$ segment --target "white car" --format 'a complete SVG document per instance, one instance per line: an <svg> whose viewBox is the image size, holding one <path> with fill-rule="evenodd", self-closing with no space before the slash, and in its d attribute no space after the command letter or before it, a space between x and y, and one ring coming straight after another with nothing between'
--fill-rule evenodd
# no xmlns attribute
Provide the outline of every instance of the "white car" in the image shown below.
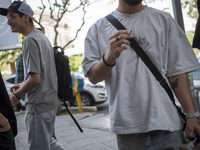
<svg viewBox="0 0 200 150"><path fill-rule="evenodd" d="M14 85L15 81L15 74L9 76L3 77L4 83L6 87L8 94L10 93L10 87L12 87Z"/></svg>
<svg viewBox="0 0 200 150"><path fill-rule="evenodd" d="M92 106L104 103L107 99L107 95L105 90L105 86L103 82L95 84L93 84L86 79L84 79L84 82L83 91L80 92L82 105L85 106ZM74 98L73 102L73 106L77 106L76 100Z"/></svg>
<svg viewBox="0 0 200 150"><path fill-rule="evenodd" d="M85 78L84 81L83 91L80 92L82 104L82 106L92 106L104 103L106 100L107 102L107 95L105 89L105 85L103 83L93 84L87 80ZM9 94L10 92L10 87L14 85L15 77L16 75L14 74L9 76L3 77L3 78L6 88L8 92ZM74 106L77 106L76 99L74 98L72 102L73 107Z"/></svg>

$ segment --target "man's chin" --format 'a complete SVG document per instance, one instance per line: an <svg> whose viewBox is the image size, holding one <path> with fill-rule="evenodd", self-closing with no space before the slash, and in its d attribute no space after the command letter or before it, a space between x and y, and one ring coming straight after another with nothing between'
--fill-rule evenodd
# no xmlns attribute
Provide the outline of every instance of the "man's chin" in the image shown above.
<svg viewBox="0 0 200 150"><path fill-rule="evenodd" d="M10 30L15 33L17 32L17 31L13 29Z"/></svg>

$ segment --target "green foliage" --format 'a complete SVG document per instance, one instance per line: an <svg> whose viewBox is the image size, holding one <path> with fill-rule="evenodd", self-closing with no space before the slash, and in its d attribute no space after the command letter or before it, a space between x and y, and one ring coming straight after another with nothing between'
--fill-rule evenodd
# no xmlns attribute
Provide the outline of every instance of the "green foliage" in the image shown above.
<svg viewBox="0 0 200 150"><path fill-rule="evenodd" d="M19 38L21 44L22 42L22 41L26 38L21 34L19 32Z"/></svg>
<svg viewBox="0 0 200 150"><path fill-rule="evenodd" d="M193 44L194 32L192 31L188 31L186 34L187 37L191 45ZM200 53L200 52L197 48L193 48L194 52L197 57L199 57Z"/></svg>
<svg viewBox="0 0 200 150"><path fill-rule="evenodd" d="M17 49L14 50L0 51L0 71L9 70L14 68L10 68L11 65L15 64L16 59L18 56L22 51L23 50L19 49L15 50ZM19 39L21 44L22 42L23 41L25 37L21 34L19 34ZM15 70L10 70L13 72L16 70L14 69Z"/></svg>
<svg viewBox="0 0 200 150"><path fill-rule="evenodd" d="M49 0L46 1L42 0L37 0L40 1L42 5L37 7L40 11L39 16L36 18L35 16L33 19L36 24L41 28L44 33L46 33L45 28L45 23L43 22L44 12L46 12L44 11L49 12L49 18L50 22L54 22L50 24L52 25L54 34L53 35L54 37L52 45L55 46L62 46L64 50L67 47L77 38L78 34L82 28L85 23L85 16L86 12L85 7L87 5L88 1L86 0L80 0L80 2L77 2L77 3L72 0ZM80 21L80 25L75 32L75 35L73 35L73 38L68 41L67 39L66 42L67 43L62 43L62 45L59 45L59 36L63 33L60 33L58 29L63 26L62 25L61 22L64 16L71 15L69 14L79 10L80 10L83 12L81 13L79 12L82 17L82 19L78 21ZM46 8L48 8L48 10L46 11Z"/></svg>
<svg viewBox="0 0 200 150"><path fill-rule="evenodd" d="M8 69L11 64L15 64L16 59L21 52L21 50L19 49L15 50L1 51L0 52L0 71L4 71L4 70ZM12 72L15 70L11 70Z"/></svg>
<svg viewBox="0 0 200 150"><path fill-rule="evenodd" d="M192 31L188 31L187 33L186 31L186 35L191 45L192 45L194 34L194 32Z"/></svg>
<svg viewBox="0 0 200 150"><path fill-rule="evenodd" d="M82 60L82 56L81 55L77 55L75 56L69 56L70 68L72 72L74 72L78 71L79 67L81 66Z"/></svg>
<svg viewBox="0 0 200 150"><path fill-rule="evenodd" d="M197 19L199 15L198 13L197 6L197 0L182 0L182 4L184 8L188 9L188 10L187 14L192 18Z"/></svg>

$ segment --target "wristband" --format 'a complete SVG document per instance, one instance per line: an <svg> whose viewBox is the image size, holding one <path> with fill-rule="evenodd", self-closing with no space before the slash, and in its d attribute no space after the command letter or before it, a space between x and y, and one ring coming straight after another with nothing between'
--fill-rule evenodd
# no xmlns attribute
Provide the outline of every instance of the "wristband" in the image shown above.
<svg viewBox="0 0 200 150"><path fill-rule="evenodd" d="M112 67L116 65L116 61L113 65L108 64L105 60L104 58L105 54L103 54L102 59L105 65L109 67Z"/></svg>
<svg viewBox="0 0 200 150"><path fill-rule="evenodd" d="M198 112L194 113L190 113L186 114L186 119L195 117L200 118L200 113Z"/></svg>

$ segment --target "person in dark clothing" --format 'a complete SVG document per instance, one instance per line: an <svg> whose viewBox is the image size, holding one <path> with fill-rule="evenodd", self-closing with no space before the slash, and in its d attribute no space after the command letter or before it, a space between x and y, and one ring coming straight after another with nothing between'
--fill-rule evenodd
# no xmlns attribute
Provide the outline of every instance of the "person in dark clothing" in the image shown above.
<svg viewBox="0 0 200 150"><path fill-rule="evenodd" d="M193 48L197 48L200 49L200 18L199 16L197 22L196 26L195 33L193 41ZM199 15L200 15L200 0L197 0L197 7Z"/></svg>
<svg viewBox="0 0 200 150"><path fill-rule="evenodd" d="M2 78L1 73L0 74L0 149L3 150L15 150L16 148L15 146L14 135L16 135L16 133L13 134L14 130L12 131L10 122L9 121L12 117L13 119L13 121L16 122L15 117L14 111L13 111L11 103L7 92ZM17 130L17 127L15 125L12 127L15 127L15 130Z"/></svg>

